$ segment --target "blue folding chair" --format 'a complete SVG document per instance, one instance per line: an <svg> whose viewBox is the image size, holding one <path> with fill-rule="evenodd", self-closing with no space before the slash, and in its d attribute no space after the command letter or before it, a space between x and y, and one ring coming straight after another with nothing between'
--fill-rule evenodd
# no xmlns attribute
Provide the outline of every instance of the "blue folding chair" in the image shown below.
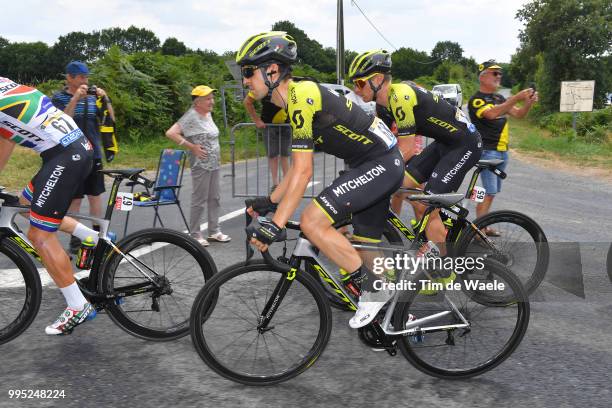
<svg viewBox="0 0 612 408"><path fill-rule="evenodd" d="M182 150L168 149L164 149L161 153L154 187L153 188L153 194L147 189L146 193L151 196L151 199L146 201L134 201L134 206L139 207L152 207L155 212L153 227L155 227L158 220L163 228L164 226L158 211L160 206L173 205L177 206L188 232L189 232L189 227L180 203L179 196L180 190L182 186L182 181L186 159L186 152ZM126 235L129 221L130 213L128 211L124 231L124 236ZM131 187L131 191L134 192L135 183L128 183Z"/></svg>

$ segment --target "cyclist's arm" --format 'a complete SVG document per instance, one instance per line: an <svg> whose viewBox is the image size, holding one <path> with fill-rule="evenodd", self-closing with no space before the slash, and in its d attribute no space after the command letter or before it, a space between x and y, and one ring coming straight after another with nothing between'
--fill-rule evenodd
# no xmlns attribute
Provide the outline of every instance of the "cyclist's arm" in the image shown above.
<svg viewBox="0 0 612 408"><path fill-rule="evenodd" d="M299 205L303 195L312 176L313 170L313 152L293 152L292 157L293 163L288 173L279 186L271 195L271 200L278 203L278 197L282 198L272 220L279 227L284 227ZM279 191L282 187L283 191Z"/></svg>
<svg viewBox="0 0 612 408"><path fill-rule="evenodd" d="M0 172L3 170L7 163L14 149L15 145L16 144L8 140L0 138Z"/></svg>
<svg viewBox="0 0 612 408"><path fill-rule="evenodd" d="M415 153L415 145L416 147L415 139L416 135L406 136L398 137L398 147L402 154L404 161L408 161Z"/></svg>

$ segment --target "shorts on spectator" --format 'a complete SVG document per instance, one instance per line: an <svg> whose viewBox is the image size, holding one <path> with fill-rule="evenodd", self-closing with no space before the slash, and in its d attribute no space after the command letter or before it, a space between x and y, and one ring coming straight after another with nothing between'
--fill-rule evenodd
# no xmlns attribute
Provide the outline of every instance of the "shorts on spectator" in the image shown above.
<svg viewBox="0 0 612 408"><path fill-rule="evenodd" d="M291 153L291 130L290 126L284 125L280 126L267 124L265 129L263 131L263 139L265 146L268 159L269 158L273 158L279 156L279 154L284 157L289 157Z"/></svg>
<svg viewBox="0 0 612 408"><path fill-rule="evenodd" d="M480 174L482 184L486 191L486 195L493 196L501 191L502 183L502 179L489 170L483 170ZM496 168L505 171L509 158L508 151L487 150L483 150L481 160L485 160L500 159L505 161Z"/></svg>

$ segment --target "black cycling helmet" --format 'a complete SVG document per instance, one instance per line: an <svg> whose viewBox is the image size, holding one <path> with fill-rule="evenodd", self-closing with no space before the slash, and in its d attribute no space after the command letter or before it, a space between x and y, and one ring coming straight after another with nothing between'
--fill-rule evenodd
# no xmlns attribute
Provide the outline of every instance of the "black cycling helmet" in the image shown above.
<svg viewBox="0 0 612 408"><path fill-rule="evenodd" d="M349 68L349 79L352 81L359 78L363 78L375 73L380 73L385 74L390 72L392 64L391 54L384 50L372 50L363 53L354 58Z"/></svg>
<svg viewBox="0 0 612 408"><path fill-rule="evenodd" d="M259 65L266 62L276 62L291 65L297 60L297 45L293 38L285 32L281 31L272 31L254 35L247 39L236 54L236 63L241 66L248 65Z"/></svg>

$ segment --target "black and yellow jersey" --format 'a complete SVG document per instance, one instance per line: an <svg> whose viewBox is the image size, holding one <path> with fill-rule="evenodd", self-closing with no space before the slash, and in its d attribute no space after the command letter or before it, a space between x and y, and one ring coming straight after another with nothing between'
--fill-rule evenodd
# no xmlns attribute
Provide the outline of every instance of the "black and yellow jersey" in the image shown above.
<svg viewBox="0 0 612 408"><path fill-rule="evenodd" d="M490 150L506 151L508 148L508 142L509 136L507 119L505 115L491 120L484 117L483 114L485 111L505 102L506 100L502 95L498 94L484 93L479 91L471 97L468 104L469 114L472 121L482 136L483 142L483 149Z"/></svg>
<svg viewBox="0 0 612 408"><path fill-rule="evenodd" d="M271 102L269 97L265 97L261 102L262 107L260 116L261 120L265 123L280 124L287 122L287 118L286 111L282 108L275 105ZM251 99L255 100L255 98L251 92L249 91L248 95Z"/></svg>
<svg viewBox="0 0 612 408"><path fill-rule="evenodd" d="M293 131L293 140L292 147L293 151L314 151L315 144L320 150L345 160L349 166L353 167L366 161L380 156L391 149L397 142L396 138L382 121L369 115L358 106L336 92L321 86L314 82L308 81L292 82L290 82L288 90L287 111Z"/></svg>
<svg viewBox="0 0 612 408"><path fill-rule="evenodd" d="M396 123L398 130L398 137L404 137L418 135L426 136L445 144L457 144L458 140L466 131L473 133L476 129L463 112L459 109L452 106L442 99L423 88L416 85L399 83L401 84L391 84L389 87L387 111L391 114ZM378 109L379 116L383 113Z"/></svg>

